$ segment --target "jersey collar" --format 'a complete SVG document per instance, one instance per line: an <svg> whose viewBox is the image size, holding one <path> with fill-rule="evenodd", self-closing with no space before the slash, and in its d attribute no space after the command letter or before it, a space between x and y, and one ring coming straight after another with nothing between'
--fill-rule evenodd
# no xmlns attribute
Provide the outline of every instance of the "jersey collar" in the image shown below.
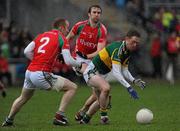
<svg viewBox="0 0 180 131"><path fill-rule="evenodd" d="M129 52L126 46L126 42L124 41L122 41L122 43L120 47L119 48L118 53L118 57L121 53L122 55L122 52L127 52L128 53Z"/></svg>
<svg viewBox="0 0 180 131"><path fill-rule="evenodd" d="M93 28L96 28L97 27L100 28L101 23L99 21L96 26L96 27ZM92 27L89 20L88 19L87 25L91 26Z"/></svg>

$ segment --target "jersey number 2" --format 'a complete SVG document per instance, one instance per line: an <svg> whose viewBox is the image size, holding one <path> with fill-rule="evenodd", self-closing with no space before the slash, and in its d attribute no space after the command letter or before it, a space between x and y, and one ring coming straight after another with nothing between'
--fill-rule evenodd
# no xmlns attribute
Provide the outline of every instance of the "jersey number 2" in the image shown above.
<svg viewBox="0 0 180 131"><path fill-rule="evenodd" d="M43 45L39 46L38 51L38 53L45 53L45 50L42 48L45 47L49 42L49 37L44 37L40 39L40 41L42 44Z"/></svg>

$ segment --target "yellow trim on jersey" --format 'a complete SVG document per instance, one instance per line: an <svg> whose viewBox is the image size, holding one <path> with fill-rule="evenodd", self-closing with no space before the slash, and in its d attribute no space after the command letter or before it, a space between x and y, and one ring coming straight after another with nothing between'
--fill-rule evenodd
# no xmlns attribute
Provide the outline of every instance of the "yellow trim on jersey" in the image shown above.
<svg viewBox="0 0 180 131"><path fill-rule="evenodd" d="M117 61L112 60L112 63L115 64L121 65L121 63Z"/></svg>
<svg viewBox="0 0 180 131"><path fill-rule="evenodd" d="M127 59L122 63L121 63L118 61L112 60L113 65L114 64L118 64L124 67L128 67L127 63L126 65L125 63L129 60ZM112 59L116 50L117 50L119 49L115 49L112 54L111 59Z"/></svg>
<svg viewBox="0 0 180 131"><path fill-rule="evenodd" d="M124 67L128 67L128 65L126 64L121 64L120 62L112 60L113 65L114 64L117 64L123 66Z"/></svg>
<svg viewBox="0 0 180 131"><path fill-rule="evenodd" d="M126 62L128 61L128 57L123 63L123 65L127 65Z"/></svg>
<svg viewBox="0 0 180 131"><path fill-rule="evenodd" d="M103 49L99 52L99 56L100 58L109 69L111 69L111 58L110 58L108 53L105 47L104 49Z"/></svg>
<svg viewBox="0 0 180 131"><path fill-rule="evenodd" d="M112 53L111 58L112 59L116 50L117 50L119 49L115 49Z"/></svg>

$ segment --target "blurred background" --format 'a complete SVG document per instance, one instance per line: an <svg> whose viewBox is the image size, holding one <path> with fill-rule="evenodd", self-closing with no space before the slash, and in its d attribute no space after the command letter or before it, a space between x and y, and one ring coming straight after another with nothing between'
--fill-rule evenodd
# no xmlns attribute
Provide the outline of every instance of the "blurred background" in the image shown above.
<svg viewBox="0 0 180 131"><path fill-rule="evenodd" d="M122 40L127 31L131 28L135 28L141 33L142 39L140 49L133 53L130 63L130 70L135 77L143 77L149 79L165 80L172 84L180 80L180 58L179 54L180 50L180 0L1 0L0 3L0 79L8 86L23 84L24 74L29 61L24 57L23 52L24 48L31 42L36 35L51 28L51 22L57 17L68 19L71 27L77 22L88 18L87 13L88 7L93 4L99 4L102 8L103 12L101 21L108 29L108 44L113 41ZM77 78L71 68L65 65L58 63L54 68L54 72L73 80L77 79Z"/></svg>

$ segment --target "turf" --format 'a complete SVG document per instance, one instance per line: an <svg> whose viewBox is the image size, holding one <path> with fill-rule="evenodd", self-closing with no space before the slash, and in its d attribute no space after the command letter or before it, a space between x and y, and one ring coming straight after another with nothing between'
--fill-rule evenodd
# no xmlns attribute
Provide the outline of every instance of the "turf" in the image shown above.
<svg viewBox="0 0 180 131"><path fill-rule="evenodd" d="M112 86L111 95L112 93L112 109L109 111L110 123L109 125L101 125L99 121L99 112L92 118L90 125L80 125L74 120L74 116L75 112L79 109L91 92L91 89L79 84L79 88L76 95L70 105L66 113L70 123L70 125L66 127L52 125L52 121L55 113L58 107L62 93L58 93L54 91L37 91L31 100L22 108L21 112L17 114L14 127L6 127L4 128L0 127L0 131L9 131L7 130L16 131L78 131L95 131L93 130L102 131L176 131L180 130L180 83L171 86L167 83L162 81L154 81L150 80L152 81L148 81L148 85L145 90L141 90L137 87L135 87L140 97L140 100L134 100L130 98L126 90L120 84L116 83L111 84ZM4 119L8 113L11 105L13 101L20 93L21 89L17 87L12 88L8 88L8 96L4 99L0 96L0 122L2 123ZM137 123L135 119L136 112L143 107L148 108L153 111L154 118L151 124L143 125Z"/></svg>

